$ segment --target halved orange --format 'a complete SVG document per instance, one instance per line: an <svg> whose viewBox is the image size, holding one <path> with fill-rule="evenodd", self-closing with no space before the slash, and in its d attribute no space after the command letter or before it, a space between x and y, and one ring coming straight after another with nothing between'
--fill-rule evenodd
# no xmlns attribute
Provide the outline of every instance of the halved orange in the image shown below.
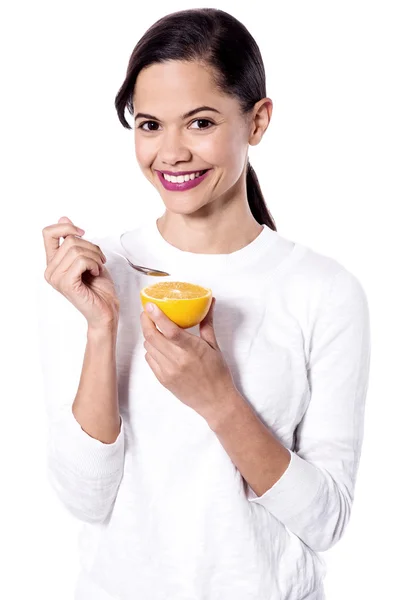
<svg viewBox="0 0 400 600"><path fill-rule="evenodd" d="M199 285L186 282L175 281L164 281L145 287L140 292L143 309L148 302L156 304L171 320L184 329L192 327L199 324L205 317L212 303L212 290Z"/></svg>

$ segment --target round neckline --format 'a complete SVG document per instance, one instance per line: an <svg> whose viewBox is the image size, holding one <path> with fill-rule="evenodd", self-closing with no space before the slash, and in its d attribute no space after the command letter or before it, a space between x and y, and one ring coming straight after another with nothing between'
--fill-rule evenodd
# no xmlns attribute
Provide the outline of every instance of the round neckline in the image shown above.
<svg viewBox="0 0 400 600"><path fill-rule="evenodd" d="M263 229L250 243L239 249L230 253L196 253L182 250L168 242L162 235L158 228L157 222L158 218L149 221L143 225L143 237L150 252L159 258L162 257L162 262L184 267L194 268L198 271L203 270L210 272L228 272L234 270L260 258L271 245L279 239L278 233L263 224ZM126 235L128 244L130 230L121 236Z"/></svg>

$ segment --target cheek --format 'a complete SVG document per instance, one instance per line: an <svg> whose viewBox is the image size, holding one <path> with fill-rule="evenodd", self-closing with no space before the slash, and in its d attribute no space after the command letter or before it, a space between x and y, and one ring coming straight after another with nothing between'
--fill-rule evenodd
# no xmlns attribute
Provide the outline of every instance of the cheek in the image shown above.
<svg viewBox="0 0 400 600"><path fill-rule="evenodd" d="M203 151L202 155L207 159L209 163L226 169L234 175L240 173L243 167L243 162L246 154L247 146L242 133L234 130L234 128L225 129L221 128L219 132L213 138L205 139L203 143Z"/></svg>
<svg viewBox="0 0 400 600"><path fill-rule="evenodd" d="M139 137L135 137L135 154L139 165L144 168L148 167L154 160L154 145L150 140L140 139Z"/></svg>

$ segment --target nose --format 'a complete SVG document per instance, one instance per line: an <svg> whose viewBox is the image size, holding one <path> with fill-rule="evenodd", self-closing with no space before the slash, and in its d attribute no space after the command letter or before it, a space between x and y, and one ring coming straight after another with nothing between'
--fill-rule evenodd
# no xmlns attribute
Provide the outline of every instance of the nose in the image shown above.
<svg viewBox="0 0 400 600"><path fill-rule="evenodd" d="M159 149L159 155L161 162L170 165L180 162L190 161L191 157L191 153L189 149L185 144L180 133L177 129L162 133L161 145Z"/></svg>

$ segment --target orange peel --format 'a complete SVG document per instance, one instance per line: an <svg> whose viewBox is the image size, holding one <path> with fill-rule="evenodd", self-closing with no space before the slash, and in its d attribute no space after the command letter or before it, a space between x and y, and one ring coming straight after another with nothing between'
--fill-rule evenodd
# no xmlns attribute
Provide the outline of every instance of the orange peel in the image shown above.
<svg viewBox="0 0 400 600"><path fill-rule="evenodd" d="M176 281L163 281L147 286L140 290L140 295L143 309L149 301L156 304L169 319L184 329L192 327L199 324L206 316L210 308L212 301L212 290L199 285L186 282Z"/></svg>

